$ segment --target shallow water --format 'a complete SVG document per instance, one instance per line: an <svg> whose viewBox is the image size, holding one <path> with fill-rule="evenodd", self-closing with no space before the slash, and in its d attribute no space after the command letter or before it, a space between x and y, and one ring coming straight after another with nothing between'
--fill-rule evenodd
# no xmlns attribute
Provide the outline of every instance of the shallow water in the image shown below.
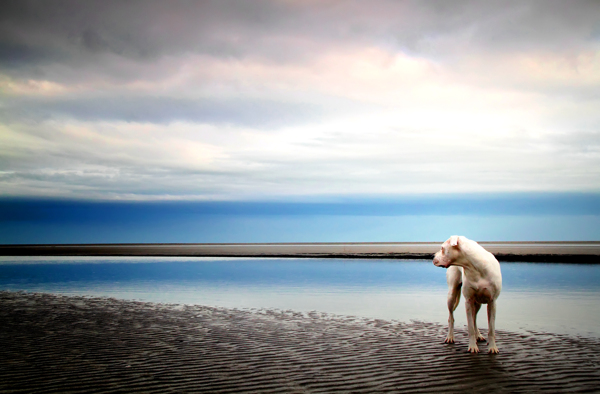
<svg viewBox="0 0 600 394"><path fill-rule="evenodd" d="M197 304L235 308L276 308L286 310L329 312L335 314L406 321L417 320L447 324L445 271L432 265L430 260L377 260L250 258L70 257L0 257L0 289L111 297L157 302ZM520 263L502 263L503 289L498 302L497 329L515 331L530 330L600 337L600 265ZM457 328L466 325L463 301L456 312ZM487 327L485 307L477 318L480 327Z"/></svg>

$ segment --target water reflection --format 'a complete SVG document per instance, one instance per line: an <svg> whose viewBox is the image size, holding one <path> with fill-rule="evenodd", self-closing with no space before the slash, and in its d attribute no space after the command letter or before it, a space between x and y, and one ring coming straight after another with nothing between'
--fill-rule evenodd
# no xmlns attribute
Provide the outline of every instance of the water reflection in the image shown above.
<svg viewBox="0 0 600 394"><path fill-rule="evenodd" d="M337 314L408 321L417 320L447 323L445 270L435 267L428 261L298 259L194 258L4 258L0 259L0 289L103 296L159 302L199 304L237 308L272 308L306 311L314 310ZM590 265L524 263L503 263L502 267L503 277L503 291L499 300L497 327L501 330L534 330L600 336L600 266ZM462 301L457 314L457 327L467 325ZM486 328L485 310L481 311L478 324Z"/></svg>

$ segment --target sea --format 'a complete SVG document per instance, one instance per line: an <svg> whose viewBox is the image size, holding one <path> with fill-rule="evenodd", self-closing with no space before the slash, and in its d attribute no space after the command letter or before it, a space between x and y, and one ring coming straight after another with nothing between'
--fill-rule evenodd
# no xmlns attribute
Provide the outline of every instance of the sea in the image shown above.
<svg viewBox="0 0 600 394"><path fill-rule="evenodd" d="M381 319L407 322L418 321L447 324L448 312L446 304L447 288L444 269L433 266L431 260L330 259L314 258L228 258L186 257L14 257L0 256L0 290L35 292L96 297L112 297L122 299L174 304L192 304L250 310L268 309L289 310L306 313L316 312L325 314L371 319ZM515 332L547 332L585 337L600 337L600 265L579 264L502 262L503 288L498 301L496 326L500 336L504 330ZM467 326L463 299L455 313L457 329ZM486 307L479 312L478 325L487 329Z"/></svg>

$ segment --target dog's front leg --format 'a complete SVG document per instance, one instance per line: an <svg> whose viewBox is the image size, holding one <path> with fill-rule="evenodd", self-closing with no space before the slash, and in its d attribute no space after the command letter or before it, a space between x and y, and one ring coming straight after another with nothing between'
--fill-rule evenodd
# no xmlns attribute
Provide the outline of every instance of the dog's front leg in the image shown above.
<svg viewBox="0 0 600 394"><path fill-rule="evenodd" d="M475 302L473 298L466 299L466 308L468 328L469 342L468 352L473 353L479 353L479 349L477 343L477 335L475 322L476 318L476 309Z"/></svg>
<svg viewBox="0 0 600 394"><path fill-rule="evenodd" d="M488 321L488 329L489 345L489 349L488 354L498 354L499 352L495 342L495 323L496 305L495 300L489 302L487 307Z"/></svg>
<svg viewBox="0 0 600 394"><path fill-rule="evenodd" d="M479 303L475 303L475 317L474 324L476 336L477 337L476 341L479 342L483 342L486 340L484 336L480 333L480 331L477 326L477 323L476 318L479 311L481 307L481 304Z"/></svg>

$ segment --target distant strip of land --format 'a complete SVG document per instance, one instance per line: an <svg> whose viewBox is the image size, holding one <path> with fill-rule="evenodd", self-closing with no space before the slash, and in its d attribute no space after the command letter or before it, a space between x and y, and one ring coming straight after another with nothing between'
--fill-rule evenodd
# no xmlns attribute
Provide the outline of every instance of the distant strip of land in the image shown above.
<svg viewBox="0 0 600 394"><path fill-rule="evenodd" d="M159 256L202 257L292 257L406 259L431 259L440 248L441 242L416 242L412 243L204 243L168 244L68 244L0 245L0 255L5 256ZM600 241L580 242L479 242L482 246L492 253L501 261L554 262L581 263L600 263Z"/></svg>

